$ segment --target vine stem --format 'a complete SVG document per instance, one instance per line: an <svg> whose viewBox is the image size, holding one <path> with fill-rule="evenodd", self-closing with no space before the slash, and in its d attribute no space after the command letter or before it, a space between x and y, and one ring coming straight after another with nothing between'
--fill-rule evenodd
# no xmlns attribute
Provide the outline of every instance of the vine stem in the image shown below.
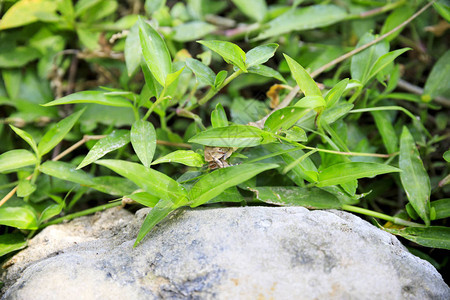
<svg viewBox="0 0 450 300"><path fill-rule="evenodd" d="M409 18L405 21L386 33L373 40L373 41L359 47L333 60L312 72L310 75L313 79L329 68L333 67L339 63L366 49L379 42L396 32L408 24L416 18L432 5L436 1L431 1L423 7ZM263 128L265 120L274 112L285 107L289 105L296 95L300 90L299 86L297 84L280 104L267 115L263 118L254 123L258 128Z"/></svg>
<svg viewBox="0 0 450 300"><path fill-rule="evenodd" d="M343 204L341 208L344 210L352 212L366 215L381 219L387 221L400 225L402 225L412 227L425 227L425 225L401 219L402 218L394 217L385 214L373 211L355 206Z"/></svg>

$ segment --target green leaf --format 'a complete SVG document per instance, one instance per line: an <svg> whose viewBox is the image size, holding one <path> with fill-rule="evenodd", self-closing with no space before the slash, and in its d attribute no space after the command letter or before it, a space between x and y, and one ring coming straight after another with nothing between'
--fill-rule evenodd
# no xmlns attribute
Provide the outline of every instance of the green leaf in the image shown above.
<svg viewBox="0 0 450 300"><path fill-rule="evenodd" d="M342 80L338 83L327 93L325 97L325 101L327 105L327 107L331 107L335 105L339 100L342 96L349 82L348 78Z"/></svg>
<svg viewBox="0 0 450 300"><path fill-rule="evenodd" d="M189 198L192 200L190 207L196 207L205 203L219 195L228 188L235 186L251 178L264 171L278 167L276 164L255 163L253 164L245 164L219 169L207 174L194 184L189 193Z"/></svg>
<svg viewBox="0 0 450 300"><path fill-rule="evenodd" d="M393 234L401 236L420 245L433 248L439 248L443 249L450 250L450 227L438 226L432 226L428 227L409 227L402 229L398 229L392 228L380 227L384 230Z"/></svg>
<svg viewBox="0 0 450 300"><path fill-rule="evenodd" d="M345 102L340 104L339 104L332 107L324 110L321 116L320 122L323 124L322 122L325 122L325 124L331 124L338 120L340 118L347 115L352 109L355 105Z"/></svg>
<svg viewBox="0 0 450 300"><path fill-rule="evenodd" d="M434 1L433 5L437 12L448 22L450 22L450 6L447 0L439 0L435 2Z"/></svg>
<svg viewBox="0 0 450 300"><path fill-rule="evenodd" d="M256 66L249 67L247 71L250 73L256 74L259 75L266 77L274 78L284 83L286 82L282 75L277 71L267 66L263 65L254 65Z"/></svg>
<svg viewBox="0 0 450 300"><path fill-rule="evenodd" d="M370 113L373 115L376 125L381 136L384 144L389 154L398 151L398 138L388 114L386 111L374 111Z"/></svg>
<svg viewBox="0 0 450 300"><path fill-rule="evenodd" d="M157 31L148 24L140 17L138 22L140 29L139 34L142 51L145 61L152 74L159 83L163 86L165 86L165 82L167 75L171 73L172 69L172 63L169 51L164 41Z"/></svg>
<svg viewBox="0 0 450 300"><path fill-rule="evenodd" d="M1 71L4 83L4 84L10 99L16 99L19 93L20 88L22 80L22 70L18 69L5 69Z"/></svg>
<svg viewBox="0 0 450 300"><path fill-rule="evenodd" d="M32 153L26 150L20 149L11 150L0 155L0 173L2 173L20 168L31 165L35 165L37 162L36 156Z"/></svg>
<svg viewBox="0 0 450 300"><path fill-rule="evenodd" d="M294 187L286 186L279 187L273 186L275 187L258 187L250 188L248 189L255 193L256 200L271 204L285 206L303 206L312 209L337 209L341 207L340 201L333 195L327 192L317 188Z"/></svg>
<svg viewBox="0 0 450 300"><path fill-rule="evenodd" d="M382 35L392 30L404 22L409 18L410 18L414 11L413 7L408 5L403 5L392 11L392 12L386 19L381 30L380 34ZM395 39L402 31L405 27L403 27L394 33L385 38L389 42Z"/></svg>
<svg viewBox="0 0 450 300"><path fill-rule="evenodd" d="M239 10L247 16L259 22L263 20L265 16L267 11L267 7L266 2L265 0L232 0L233 3L237 6Z"/></svg>
<svg viewBox="0 0 450 300"><path fill-rule="evenodd" d="M307 96L305 97L304 97L297 102L295 103L295 107L306 108L314 109L315 108L321 107L325 107L326 105L324 98L321 96Z"/></svg>
<svg viewBox="0 0 450 300"><path fill-rule="evenodd" d="M216 74L207 66L201 62L195 59L189 58L186 59L186 64L189 69L195 74L197 81L198 82L202 84L206 84L212 87L214 87L215 80Z"/></svg>
<svg viewBox="0 0 450 300"><path fill-rule="evenodd" d="M176 205L181 206L188 202L186 201L187 194L184 188L177 182L163 173L154 170L143 166L139 164L120 160L99 160L95 163L104 166L112 170L122 176L132 181L145 191L157 197L170 200Z"/></svg>
<svg viewBox="0 0 450 300"><path fill-rule="evenodd" d="M252 49L246 53L246 67L250 67L262 64L266 62L272 57L273 57L279 45L275 43L272 43L264 45L258 46Z"/></svg>
<svg viewBox="0 0 450 300"><path fill-rule="evenodd" d="M87 103L93 103L103 105L119 107L133 107L132 103L120 96L113 96L105 95L105 93L101 91L83 91L75 93L69 95L44 104L42 106L50 106L66 104Z"/></svg>
<svg viewBox="0 0 450 300"><path fill-rule="evenodd" d="M33 23L39 20L41 16L52 14L54 15L57 6L56 1L42 0L19 0L7 10L2 17L0 24L0 30L3 30L23 26L28 24Z"/></svg>
<svg viewBox="0 0 450 300"><path fill-rule="evenodd" d="M267 23L268 28L263 30L254 40L260 40L282 35L281 34L296 30L295 31L305 30L323 27L336 23L344 19L347 15L344 9L334 5L314 5L295 9L291 9Z"/></svg>
<svg viewBox="0 0 450 300"><path fill-rule="evenodd" d="M21 229L30 230L37 230L38 228L37 218L35 212L29 207L24 205L19 207L0 207L0 225L4 225L14 227Z"/></svg>
<svg viewBox="0 0 450 300"><path fill-rule="evenodd" d="M40 57L41 56L38 50L34 49L34 48L22 46L17 46L19 47L15 47L13 51L8 47L0 48L0 68L15 68L22 67L28 63Z"/></svg>
<svg viewBox="0 0 450 300"><path fill-rule="evenodd" d="M92 178L92 183L89 187L97 190L104 193L117 196L122 196L133 192L138 189L137 185L127 179L122 177L110 176L101 176Z"/></svg>
<svg viewBox="0 0 450 300"><path fill-rule="evenodd" d="M307 180L309 182L316 182L318 178L318 174L317 169L315 165L309 157L306 157L305 159L295 165L286 175L299 186L303 186L304 184L303 180ZM292 164L300 159L302 157L306 154L302 150L298 149L298 150L286 153L281 154L281 157L287 166ZM291 149L296 147L289 145L285 145L272 143L263 146L273 153Z"/></svg>
<svg viewBox="0 0 450 300"><path fill-rule="evenodd" d="M445 161L450 162L450 150L448 150L444 152L443 157Z"/></svg>
<svg viewBox="0 0 450 300"><path fill-rule="evenodd" d="M245 201L245 199L238 190L236 186L229 188L225 190L220 194L207 202L207 204L219 203L224 202L224 203L229 202L239 203Z"/></svg>
<svg viewBox="0 0 450 300"><path fill-rule="evenodd" d="M171 201L165 199L161 199L150 211L148 214L141 227L133 247L136 247L142 240L151 230L153 227L161 221L173 211L176 209Z"/></svg>
<svg viewBox="0 0 450 300"><path fill-rule="evenodd" d="M63 203L59 204L54 204L50 205L43 210L39 219L39 223L43 222L51 218L60 214L63 208Z"/></svg>
<svg viewBox="0 0 450 300"><path fill-rule="evenodd" d="M429 75L425 84L423 97L421 98L425 100L432 99L438 96L449 98L450 96L450 86L445 78L450 78L450 50L447 50L444 55L440 57L433 67Z"/></svg>
<svg viewBox="0 0 450 300"><path fill-rule="evenodd" d="M354 55L351 60L351 73L352 79L357 80L364 85L368 81L368 77L373 66L378 59L389 51L389 46L388 42L384 40L364 50L359 53ZM376 37L370 33L366 33L360 40L356 46L356 48L360 47L368 43L372 42Z"/></svg>
<svg viewBox="0 0 450 300"><path fill-rule="evenodd" d="M403 171L400 175L401 182L409 201L422 220L424 220L426 225L430 225L430 205L429 200L431 191L430 180L421 160L413 138L408 130L404 125L400 140L399 168Z"/></svg>
<svg viewBox="0 0 450 300"><path fill-rule="evenodd" d="M153 195L146 192L139 192L131 194L124 196L124 198L128 198L138 203L148 207L153 207L158 203L159 199L159 198Z"/></svg>
<svg viewBox="0 0 450 300"><path fill-rule="evenodd" d="M128 75L130 77L136 72L140 65L141 61L142 54L140 41L139 34L139 24L137 21L130 30L125 41L125 46L124 53L125 59Z"/></svg>
<svg viewBox="0 0 450 300"><path fill-rule="evenodd" d="M450 217L450 198L446 198L444 199L437 200L431 202L431 210L429 211L433 212L434 210L434 215L432 212L431 217L431 219L434 220L442 219Z"/></svg>
<svg viewBox="0 0 450 300"><path fill-rule="evenodd" d="M9 253L15 251L19 250L27 246L27 241L23 235L18 233L14 233L12 234L6 234L0 235L0 257Z"/></svg>
<svg viewBox="0 0 450 300"><path fill-rule="evenodd" d="M297 126L295 126L290 129L285 131L286 137L288 139L292 141L307 142L308 139L305 131L301 128Z"/></svg>
<svg viewBox="0 0 450 300"><path fill-rule="evenodd" d="M216 75L214 82L214 88L217 89L220 87L227 77L228 73L227 71L223 70Z"/></svg>
<svg viewBox="0 0 450 300"><path fill-rule="evenodd" d="M224 127L228 126L228 120L224 109L221 103L218 103L216 106L215 110L211 113L211 123L213 128Z"/></svg>
<svg viewBox="0 0 450 300"><path fill-rule="evenodd" d="M32 183L28 180L24 179L21 179L17 187L17 196L22 198L31 195L36 189L36 185Z"/></svg>
<svg viewBox="0 0 450 300"><path fill-rule="evenodd" d="M264 128L268 131L273 133L277 133L281 129L287 130L291 127L310 110L303 108L290 106L277 110L268 117L264 124Z"/></svg>
<svg viewBox="0 0 450 300"><path fill-rule="evenodd" d="M54 177L84 185L88 186L94 184L92 180L92 176L85 172L81 170L77 170L74 166L68 163L57 161L47 161L40 166L39 170L43 173Z"/></svg>
<svg viewBox="0 0 450 300"><path fill-rule="evenodd" d="M40 154L37 146L33 138L30 134L25 131L18 128L12 125L9 125L14 132L18 135L25 141L29 144L37 156L41 156L41 154Z"/></svg>
<svg viewBox="0 0 450 300"><path fill-rule="evenodd" d="M173 84L179 77L180 75L183 71L185 67L184 67L179 70L175 72L171 73L168 74L165 81L165 88L167 88Z"/></svg>
<svg viewBox="0 0 450 300"><path fill-rule="evenodd" d="M132 147L140 160L145 167L149 167L153 159L156 147L156 132L154 126L149 121L137 120L132 126L130 135Z"/></svg>
<svg viewBox="0 0 450 300"><path fill-rule="evenodd" d="M225 127L213 128L201 132L190 139L189 142L208 146L223 147L250 147L275 141L275 139L270 134L252 126L244 125L233 125Z"/></svg>
<svg viewBox="0 0 450 300"><path fill-rule="evenodd" d="M430 206L430 219L433 220L444 219L450 217L450 198L447 198L438 200L434 201L431 201ZM411 204L412 203L407 203L406 208L407 211L409 216L415 220L419 217L414 209Z"/></svg>
<svg viewBox="0 0 450 300"><path fill-rule="evenodd" d="M204 165L205 163L202 156L199 154L191 150L177 150L175 151L170 153L164 156L159 158L152 163L152 165L169 162L167 163L180 163L188 166L195 167L200 167Z"/></svg>
<svg viewBox="0 0 450 300"><path fill-rule="evenodd" d="M102 157L108 153L113 151L122 147L130 142L130 132L127 130L114 130L111 134L97 141L95 145L91 149L83 160L78 166L77 169L83 168L83 167L92 163Z"/></svg>
<svg viewBox="0 0 450 300"><path fill-rule="evenodd" d="M302 66L293 59L287 55L283 54L287 62L293 76L301 91L307 96L318 96L322 97L322 94L319 88L315 82Z"/></svg>
<svg viewBox="0 0 450 300"><path fill-rule="evenodd" d="M384 164L373 163L363 162L347 162L345 163L338 163L326 168L319 172L319 179L317 185L319 187L329 186L334 185L341 184L357 179L366 177L370 177L382 174L394 172L401 172L401 170L397 168Z"/></svg>
<svg viewBox="0 0 450 300"><path fill-rule="evenodd" d="M176 41L181 42L185 42L194 41L205 36L206 35L216 30L216 26L202 21L193 21L185 23L173 27L174 33L172 38Z"/></svg>
<svg viewBox="0 0 450 300"><path fill-rule="evenodd" d="M219 54L226 62L234 65L246 73L247 71L245 64L246 55L244 51L238 46L230 42L225 41L211 40L206 41L202 40L197 42L205 46L211 50Z"/></svg>
<svg viewBox="0 0 450 300"><path fill-rule="evenodd" d="M371 68L369 72L367 77L366 82L383 70L399 56L405 52L409 50L411 50L411 48L403 48L393 51L389 52L383 55L377 59L377 60ZM363 84L365 83L364 81Z"/></svg>
<svg viewBox="0 0 450 300"><path fill-rule="evenodd" d="M72 128L85 110L84 107L83 109L58 122L57 124L47 131L40 141L38 145L38 152L41 157L53 149L66 135Z"/></svg>

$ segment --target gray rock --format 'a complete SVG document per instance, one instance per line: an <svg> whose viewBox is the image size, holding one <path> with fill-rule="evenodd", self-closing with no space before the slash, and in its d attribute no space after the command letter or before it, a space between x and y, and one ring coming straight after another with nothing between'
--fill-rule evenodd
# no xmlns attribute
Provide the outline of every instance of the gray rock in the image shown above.
<svg viewBox="0 0 450 300"><path fill-rule="evenodd" d="M78 299L315 299L450 299L450 289L432 265L409 253L396 238L354 215L339 211L310 211L301 207L278 208L268 207L240 207L232 208L187 210L177 212L157 226L138 247L133 248L134 239L148 209L140 210L135 216L122 209L111 209L90 217L83 217L68 223L48 227L31 240L28 247L12 258L2 276L5 283L2 299Z"/></svg>

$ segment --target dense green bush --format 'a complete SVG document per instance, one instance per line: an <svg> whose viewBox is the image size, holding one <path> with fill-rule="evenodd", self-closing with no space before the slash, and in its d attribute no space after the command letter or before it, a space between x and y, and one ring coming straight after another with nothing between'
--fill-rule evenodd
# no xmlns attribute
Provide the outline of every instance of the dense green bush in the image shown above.
<svg viewBox="0 0 450 300"><path fill-rule="evenodd" d="M429 260L438 267L446 262L429 256L426 247L450 249L450 233L446 223L450 214L449 184L449 160L450 54L445 36L450 16L448 2L355 0L330 1L194 0L183 1L95 0L13 0L0 2L0 108L0 189L2 234L0 238L0 256L26 247L27 240L43 227L107 208L131 203L153 207L139 233L136 244L160 221L173 211L181 207L247 205L299 205L314 209L336 208L365 215L383 229L405 238L414 253Z"/></svg>

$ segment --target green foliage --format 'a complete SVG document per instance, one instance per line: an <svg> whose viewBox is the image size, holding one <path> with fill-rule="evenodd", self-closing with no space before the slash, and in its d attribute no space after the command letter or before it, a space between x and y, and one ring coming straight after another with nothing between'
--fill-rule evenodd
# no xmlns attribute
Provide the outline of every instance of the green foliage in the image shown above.
<svg viewBox="0 0 450 300"><path fill-rule="evenodd" d="M205 205L228 206L230 202L261 205L302 206L312 209L341 209L387 221L381 228L426 247L449 249L449 147L446 129L449 105L449 53L438 22L449 17L446 1L437 1L421 19L408 21L412 29L403 31L399 26L421 8L418 1L394 1L384 5L375 1L347 1L334 5L319 1L269 2L260 0L244 1L146 1L137 15L127 1L91 0L72 1L20 0L1 4L0 39L0 199L0 223L4 233L0 237L0 256L26 247L26 235L45 226L121 204L104 202L119 197L152 208L143 223L136 240L135 246L163 219L178 208ZM78 211L92 201L98 201L98 206ZM397 30L381 40L380 35Z"/></svg>

